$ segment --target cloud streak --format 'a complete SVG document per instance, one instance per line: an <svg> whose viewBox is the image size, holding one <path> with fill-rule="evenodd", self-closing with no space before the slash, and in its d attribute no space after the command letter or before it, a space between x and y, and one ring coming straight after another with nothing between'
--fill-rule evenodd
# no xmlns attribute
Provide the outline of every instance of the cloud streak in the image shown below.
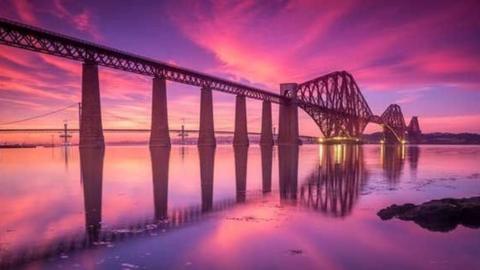
<svg viewBox="0 0 480 270"><path fill-rule="evenodd" d="M336 69L344 69L352 71L357 79L368 89L373 90L399 89L401 87L424 87L428 85L442 83L473 84L480 85L480 78L475 78L469 75L480 73L480 56L466 46L450 42L449 36L465 27L454 22L461 19L466 24L473 23L474 15L470 10L475 3L460 5L444 3L440 5L441 9L428 6L421 7L416 17L402 19L405 15L392 16L392 10L405 10L408 4L390 3L381 4L373 10L374 15L363 12L362 3L339 4L335 2L301 1L285 2L276 6L254 1L244 1L234 4L215 2L190 6L192 12L187 14L178 11L189 3L181 2L171 7L172 20L187 37L203 48L213 53L219 61L218 70L224 70L236 78L245 78L274 88L285 79L300 82Z"/></svg>

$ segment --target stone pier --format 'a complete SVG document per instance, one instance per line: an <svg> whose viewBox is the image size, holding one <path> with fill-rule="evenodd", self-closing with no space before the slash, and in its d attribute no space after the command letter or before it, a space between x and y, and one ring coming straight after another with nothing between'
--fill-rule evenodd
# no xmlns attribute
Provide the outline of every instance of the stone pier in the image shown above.
<svg viewBox="0 0 480 270"><path fill-rule="evenodd" d="M216 146L216 141L214 131L213 105L212 90L208 87L202 87L201 91L200 110L200 126L199 131L198 146Z"/></svg>
<svg viewBox="0 0 480 270"><path fill-rule="evenodd" d="M82 107L80 128L80 138L79 145L81 148L88 147L104 147L104 140L102 122L101 109L100 92L99 87L98 68L96 63L89 63L87 62L83 64L82 71Z"/></svg>
<svg viewBox="0 0 480 270"><path fill-rule="evenodd" d="M279 115L279 124L278 145L298 145L299 143L298 113L298 109L294 98L290 100L280 102ZM296 89L297 84L293 83L288 83L284 84L280 84L280 88L281 93L284 97L287 91L291 91Z"/></svg>
<svg viewBox="0 0 480 270"><path fill-rule="evenodd" d="M166 82L165 78L161 77L153 77L152 98L152 107L151 126L150 143L150 147L170 147L170 141L168 121L167 99L166 86Z"/></svg>
<svg viewBox="0 0 480 270"><path fill-rule="evenodd" d="M233 144L237 146L248 146L249 144L247 125L246 104L246 100L245 96L239 95L236 96L235 119L235 124L234 133Z"/></svg>
<svg viewBox="0 0 480 270"><path fill-rule="evenodd" d="M262 104L262 121L261 132L260 143L261 145L270 146L274 144L274 142L272 130L272 114L271 103L272 102L264 100Z"/></svg>

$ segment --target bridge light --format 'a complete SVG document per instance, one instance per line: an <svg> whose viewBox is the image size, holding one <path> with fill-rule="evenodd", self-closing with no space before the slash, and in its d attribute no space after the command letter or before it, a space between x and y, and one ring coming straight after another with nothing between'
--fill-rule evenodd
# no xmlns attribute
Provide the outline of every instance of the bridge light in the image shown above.
<svg viewBox="0 0 480 270"><path fill-rule="evenodd" d="M406 144L408 142L406 140L402 140L401 142L402 144Z"/></svg>
<svg viewBox="0 0 480 270"><path fill-rule="evenodd" d="M334 147L334 160L336 164L338 164L342 163L343 160L344 162L345 156L345 145L343 144L335 144Z"/></svg>
<svg viewBox="0 0 480 270"><path fill-rule="evenodd" d="M322 138L318 138L317 141L319 143L323 143L324 141L324 139Z"/></svg>
<svg viewBox="0 0 480 270"><path fill-rule="evenodd" d="M384 144L385 142L382 138L380 141L381 144Z"/></svg>
<svg viewBox="0 0 480 270"><path fill-rule="evenodd" d="M321 166L323 163L324 149L325 145L320 145L319 148L319 165Z"/></svg>

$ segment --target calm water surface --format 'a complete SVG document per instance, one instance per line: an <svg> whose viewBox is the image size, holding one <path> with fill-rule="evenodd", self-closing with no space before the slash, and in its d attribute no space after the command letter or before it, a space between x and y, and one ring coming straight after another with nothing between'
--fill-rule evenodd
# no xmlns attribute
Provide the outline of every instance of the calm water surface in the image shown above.
<svg viewBox="0 0 480 270"><path fill-rule="evenodd" d="M235 149L231 146L219 146L215 149L173 146L171 150L157 149L151 151L145 146L114 146L101 150L80 150L76 148L0 149L0 268L15 267L34 269L293 269L480 269L480 231L460 226L447 233L429 231L413 223L398 220L382 221L376 215L377 211L393 203L421 202L446 197L480 196L480 147L476 146L321 146L304 146L297 148L261 148L257 146Z"/></svg>

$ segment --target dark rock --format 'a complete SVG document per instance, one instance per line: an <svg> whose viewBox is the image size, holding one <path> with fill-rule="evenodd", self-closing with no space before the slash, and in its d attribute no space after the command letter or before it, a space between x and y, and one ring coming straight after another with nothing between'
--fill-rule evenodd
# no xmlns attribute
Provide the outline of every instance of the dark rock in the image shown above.
<svg viewBox="0 0 480 270"><path fill-rule="evenodd" d="M396 216L397 215L402 214L411 209L415 207L415 205L410 203L402 205L398 205L394 204L384 209L380 210L377 214L382 220L388 220Z"/></svg>
<svg viewBox="0 0 480 270"><path fill-rule="evenodd" d="M454 199L449 198L438 200L433 200L419 205L415 205L410 203L401 205L393 205L381 210L376 214L383 220L388 220L394 217L403 220L412 221L424 228L433 231L447 232L455 229L458 224L460 224L470 228L480 228L480 197L473 197L471 198Z"/></svg>

